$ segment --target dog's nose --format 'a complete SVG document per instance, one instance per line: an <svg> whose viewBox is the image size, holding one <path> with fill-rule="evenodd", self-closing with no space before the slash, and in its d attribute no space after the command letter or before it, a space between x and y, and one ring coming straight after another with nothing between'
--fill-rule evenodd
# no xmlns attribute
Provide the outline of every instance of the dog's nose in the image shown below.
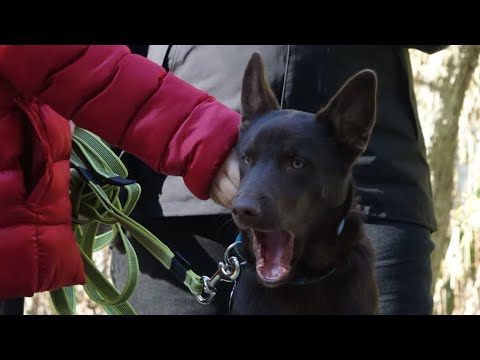
<svg viewBox="0 0 480 360"><path fill-rule="evenodd" d="M235 202L232 207L232 213L239 221L248 223L253 220L259 217L260 213L261 213L260 208L261 207L252 200L244 198L242 199L238 198Z"/></svg>

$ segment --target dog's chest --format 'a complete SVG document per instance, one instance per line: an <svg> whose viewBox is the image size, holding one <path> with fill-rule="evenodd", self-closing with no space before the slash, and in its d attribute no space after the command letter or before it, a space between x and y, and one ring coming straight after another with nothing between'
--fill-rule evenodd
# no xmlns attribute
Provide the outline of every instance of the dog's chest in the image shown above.
<svg viewBox="0 0 480 360"><path fill-rule="evenodd" d="M299 286L272 288L268 288L258 283L256 279L253 271L247 270L242 273L233 291L231 305L231 313L234 315L301 315L328 314L336 312L327 295L327 286L320 284L305 286Z"/></svg>
<svg viewBox="0 0 480 360"><path fill-rule="evenodd" d="M257 279L254 270L248 268L243 270L232 293L231 306L231 314L236 315L344 315L378 314L378 294L373 271L358 271L357 267L350 272L339 275L334 275L317 283L301 286L292 286L268 288L260 284Z"/></svg>

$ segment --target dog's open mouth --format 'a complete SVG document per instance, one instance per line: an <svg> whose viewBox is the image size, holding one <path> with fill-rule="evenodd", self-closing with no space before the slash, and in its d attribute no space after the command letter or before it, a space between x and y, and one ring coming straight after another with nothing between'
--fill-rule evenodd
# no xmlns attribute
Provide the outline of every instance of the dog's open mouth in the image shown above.
<svg viewBox="0 0 480 360"><path fill-rule="evenodd" d="M288 278L291 270L291 262L293 257L294 237L291 233L283 230L279 230L266 232L256 230L252 230L253 236L253 249L256 260L256 271L261 281L267 285L274 286Z"/></svg>

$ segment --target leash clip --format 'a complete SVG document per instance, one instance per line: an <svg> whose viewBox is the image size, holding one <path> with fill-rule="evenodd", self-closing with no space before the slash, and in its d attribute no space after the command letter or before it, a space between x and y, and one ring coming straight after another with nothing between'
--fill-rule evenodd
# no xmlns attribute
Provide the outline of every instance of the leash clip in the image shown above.
<svg viewBox="0 0 480 360"><path fill-rule="evenodd" d="M235 256L228 256L234 244L231 244L226 250L224 256L224 262L218 262L218 270L210 277L206 276L202 276L204 286L202 294L196 296L197 300L201 303L206 305L211 303L215 296L217 291L216 286L220 281L230 282L234 282L238 277L240 273L241 265L237 257Z"/></svg>

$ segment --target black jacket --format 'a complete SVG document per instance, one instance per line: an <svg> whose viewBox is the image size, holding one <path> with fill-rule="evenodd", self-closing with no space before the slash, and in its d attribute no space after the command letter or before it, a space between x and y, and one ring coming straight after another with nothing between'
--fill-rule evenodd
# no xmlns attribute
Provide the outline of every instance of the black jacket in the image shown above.
<svg viewBox="0 0 480 360"><path fill-rule="evenodd" d="M417 114L408 50L407 46L431 53L447 47L442 45L368 46L282 45L176 45L167 47L168 55L164 64L183 79L211 93L232 108L239 110L241 83L245 66L252 52L257 49L262 53L267 67L271 84L283 107L315 112L325 105L344 82L357 71L367 68L375 70L378 76L378 102L377 123L372 135L369 147L354 170L358 191L359 202L369 217L420 224L434 231L436 224L433 209L429 168L427 163L424 141ZM150 196L161 191L159 177L143 167L139 174L135 169L142 166L130 159L129 167L145 190L146 195ZM144 196L138 210L154 216L160 214L155 197L151 200Z"/></svg>

